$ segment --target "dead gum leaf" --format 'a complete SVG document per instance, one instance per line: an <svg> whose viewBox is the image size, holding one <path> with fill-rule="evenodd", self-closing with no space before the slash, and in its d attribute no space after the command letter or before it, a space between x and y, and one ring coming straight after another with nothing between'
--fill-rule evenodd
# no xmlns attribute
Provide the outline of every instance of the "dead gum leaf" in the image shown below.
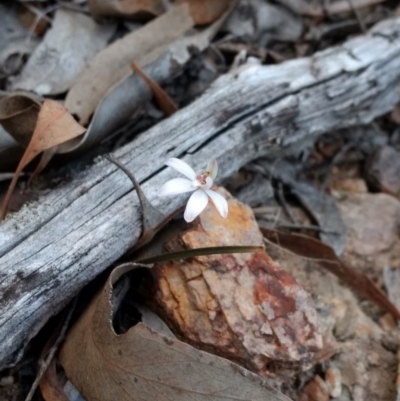
<svg viewBox="0 0 400 401"><path fill-rule="evenodd" d="M25 147L29 144L38 116L41 105L41 101L36 96L16 92L18 93L13 93L0 99L0 123L8 134L21 146Z"/></svg>
<svg viewBox="0 0 400 401"><path fill-rule="evenodd" d="M118 267L112 272L103 290L98 294L70 332L61 350L60 360L69 379L87 401L130 401L139 400L143 401L164 400L185 401L189 400L198 401L289 401L289 399L257 376L235 364L214 355L196 349L180 341L165 337L154 331L144 324L140 323L128 330L125 334L119 335L115 333L111 324L113 311L112 310L113 287L123 275L142 265L126 264Z"/></svg>
<svg viewBox="0 0 400 401"><path fill-rule="evenodd" d="M54 100L46 99L43 104L39 112L35 129L29 144L16 170L8 190L2 206L1 219L4 219L6 215L10 198L20 173L26 165L30 162L40 153L56 146L80 135L85 132L85 128L79 125L63 106Z"/></svg>
<svg viewBox="0 0 400 401"><path fill-rule="evenodd" d="M158 16L166 11L165 2L158 0L129 0L121 1L99 0L89 0L89 7L92 14L98 16L113 16L129 18L138 18L149 15ZM171 7L183 4L188 4L190 9L190 13L196 25L202 25L211 23L217 20L229 7L233 1L231 0L176 0L169 6Z"/></svg>
<svg viewBox="0 0 400 401"><path fill-rule="evenodd" d="M80 124L85 125L88 121L107 92L116 84L124 78L130 75L130 69L129 64L134 61L140 64L140 60L146 55L159 47L168 46L173 42L184 35L194 25L187 6L176 7L137 30L116 41L96 55L90 64L76 80L67 95L65 103L67 109L73 114L78 116Z"/></svg>
<svg viewBox="0 0 400 401"><path fill-rule="evenodd" d="M156 16L161 14L165 11L161 0L127 0L123 1L97 0L89 0L88 3L91 14L95 16L120 17L132 18L133 17L138 17L146 15L151 15Z"/></svg>
<svg viewBox="0 0 400 401"><path fill-rule="evenodd" d="M220 1L212 0L177 0L175 4L187 3L190 7L190 13L196 25L202 25L214 22L216 20L228 9L233 2L232 0L218 0Z"/></svg>

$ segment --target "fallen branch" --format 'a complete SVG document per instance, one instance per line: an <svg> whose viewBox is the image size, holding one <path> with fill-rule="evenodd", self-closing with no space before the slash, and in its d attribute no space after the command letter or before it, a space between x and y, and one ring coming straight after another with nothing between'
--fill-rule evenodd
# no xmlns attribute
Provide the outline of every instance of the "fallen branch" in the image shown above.
<svg viewBox="0 0 400 401"><path fill-rule="evenodd" d="M220 165L220 177L226 177L251 160L263 155L275 157L298 153L309 147L319 135L331 130L369 123L375 118L392 110L400 99L400 18L380 23L367 35L348 41L341 46L323 51L311 57L289 61L276 66L251 66L225 75L218 79L209 91L192 104L139 136L131 143L118 151L116 155L135 175L149 199L166 214L183 205L185 196L168 199L157 199L157 189L174 174L162 166L167 157L182 157L197 169L204 168L209 158L216 157ZM21 356L25 346L51 316L58 312L85 285L117 259L137 240L141 233L141 217L138 199L125 175L104 159L70 182L56 189L37 203L29 205L0 225L0 369L13 365Z"/></svg>

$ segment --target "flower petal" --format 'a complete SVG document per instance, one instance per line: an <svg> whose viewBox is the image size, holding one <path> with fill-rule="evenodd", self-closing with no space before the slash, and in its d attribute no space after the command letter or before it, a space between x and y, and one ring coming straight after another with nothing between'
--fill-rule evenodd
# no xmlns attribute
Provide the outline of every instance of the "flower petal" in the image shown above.
<svg viewBox="0 0 400 401"><path fill-rule="evenodd" d="M213 179L211 177L207 177L206 180L206 184L202 187L205 189L210 189L212 187L213 183Z"/></svg>
<svg viewBox="0 0 400 401"><path fill-rule="evenodd" d="M176 178L166 182L160 189L157 196L162 197L167 196L171 196L187 192L193 191L196 189L193 185L193 182L185 178Z"/></svg>
<svg viewBox="0 0 400 401"><path fill-rule="evenodd" d="M168 166L173 168L190 179L195 181L196 175L196 174L192 168L185 162L179 159L175 158L170 158L164 163Z"/></svg>
<svg viewBox="0 0 400 401"><path fill-rule="evenodd" d="M205 191L210 198L211 198L215 206L220 214L223 218L227 218L228 214L228 204L225 198L217 192L208 189Z"/></svg>
<svg viewBox="0 0 400 401"><path fill-rule="evenodd" d="M218 170L218 164L216 160L217 159L213 159L208 163L207 167L207 171L210 175L210 177L214 180L217 174Z"/></svg>
<svg viewBox="0 0 400 401"><path fill-rule="evenodd" d="M208 203L208 196L203 190L199 189L193 193L189 199L184 214L184 218L187 222L191 222L204 210Z"/></svg>

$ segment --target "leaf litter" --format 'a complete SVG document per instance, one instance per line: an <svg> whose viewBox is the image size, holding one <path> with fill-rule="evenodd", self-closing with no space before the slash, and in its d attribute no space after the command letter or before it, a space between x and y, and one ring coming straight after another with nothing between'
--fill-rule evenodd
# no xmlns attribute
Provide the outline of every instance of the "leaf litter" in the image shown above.
<svg viewBox="0 0 400 401"><path fill-rule="evenodd" d="M77 116L80 123L85 126L98 105L109 89L131 73L130 68L130 63L135 62L140 65L140 59L155 49L163 46L167 46L194 26L187 7L183 6L176 8L147 24L142 28L127 35L109 46L95 56L91 63L76 80L67 95L65 103L66 108L73 114Z"/></svg>
<svg viewBox="0 0 400 401"><path fill-rule="evenodd" d="M46 99L41 106L34 131L27 147L16 170L2 205L1 219L5 218L7 212L9 200L14 189L19 175L27 164L33 160L37 155L44 151L48 151L52 148L57 146L62 143L81 135L85 132L85 128L79 125L62 105L53 100Z"/></svg>
<svg viewBox="0 0 400 401"><path fill-rule="evenodd" d="M139 323L123 335L116 335L110 323L113 312L110 302L114 285L122 275L138 267L132 263L119 267L112 273L105 287L96 297L70 333L61 351L60 360L68 376L86 400L127 400L138 399L145 400L164 399L185 400L189 398L195 400L267 400L275 401L288 399L255 375L236 365L223 359L196 349L180 341L165 337L153 331L143 323ZM91 372L90 378L86 375Z"/></svg>
<svg viewBox="0 0 400 401"><path fill-rule="evenodd" d="M31 91L41 95L54 95L61 94L70 89L76 78L92 60L95 55L106 46L117 27L113 24L98 24L91 18L83 14L61 8L56 11L51 27L40 44L33 53L19 75L14 78L9 89L13 91L20 90Z"/></svg>
<svg viewBox="0 0 400 401"><path fill-rule="evenodd" d="M317 146L294 161L310 175L305 179L297 175L285 176L286 168L277 169L279 174L259 174L249 187L241 188L236 176L235 191L244 202L256 205L258 218L267 219L271 228L263 232L275 244L267 243L265 250L234 233L243 230L243 221L238 225L238 217L248 216L255 234L259 230L249 209L233 215L229 229L221 223L211 207L189 229L181 224L178 210L169 216L159 215L142 225L145 240L134 245L128 258L156 264L147 271L149 282L129 283L122 293L118 289L125 277L143 268L132 263L117 267L69 334L60 356L66 372L87 400L124 398L129 393L133 399L161 399L172 394L173 399L289 399L309 400L395 399L398 339L396 330L399 254L398 228L397 135L395 130L386 143L374 141L377 152L370 152L367 135L354 148L364 154L344 151L344 159L363 161L370 155L372 163L350 175L352 168L337 167L338 159L328 153L320 154ZM90 13L108 17L133 18L135 32L114 36L117 22L107 22L82 14L81 2L68 2L44 19L54 22L37 48L39 30L16 29L18 41L0 42L0 70L6 73L7 88L29 89L43 96L56 95L58 102L28 93L0 92L0 168L10 177L10 165L20 163L11 185L24 165L42 151L34 175L41 171L56 153L73 155L86 152L125 125L154 97L166 116L178 109L161 86L178 84L171 77L189 72L196 57L207 65L201 72L219 74L219 60L236 54L240 64L246 61L246 51L268 64L312 52L314 43L301 34L324 28L322 44L331 41L337 26L347 18L381 1L333 1L321 8L308 1L296 2L285 0L272 3L242 0L229 18L233 2L162 1L109 2L89 0ZM65 36L90 40L84 29L92 30L96 46L79 39L74 47L90 49L90 58L76 51L77 67L64 72L65 64L53 64L45 47L57 42L54 62L59 62L66 47L62 40L62 18L68 18L78 25ZM121 302L132 291L139 296L129 311L142 317L120 334L113 319ZM67 117L67 129L56 125L37 134L40 117L50 102ZM330 158L328 186L317 187L312 164L318 159L327 175L323 161ZM54 362L49 372L46 398L62 397ZM399 124L393 116L378 122L386 138L388 125ZM140 198L148 203L138 183L133 184ZM149 217L149 205L143 207L144 221ZM370 193L365 179L374 190L392 195ZM236 201L220 189L233 205ZM46 69L37 63L44 57ZM212 22L207 28L192 27ZM25 58L34 52L21 71ZM345 175L333 182L339 171ZM373 307L373 301L387 313ZM71 87L65 102L63 94ZM100 89L92 96L90 88ZM46 9L38 5L35 12ZM119 49L118 39L125 44ZM249 167L250 177L256 173Z"/></svg>
<svg viewBox="0 0 400 401"><path fill-rule="evenodd" d="M30 55L35 49L39 43L39 39L30 35L29 31L20 24L18 20L18 15L15 3L12 8L2 4L0 4L0 78L4 78L11 74L12 75L18 72L22 65L24 57Z"/></svg>

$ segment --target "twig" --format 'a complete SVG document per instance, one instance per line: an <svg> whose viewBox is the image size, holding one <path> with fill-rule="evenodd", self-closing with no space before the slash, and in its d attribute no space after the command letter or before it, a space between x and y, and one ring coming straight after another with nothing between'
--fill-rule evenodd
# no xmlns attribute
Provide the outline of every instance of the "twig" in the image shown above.
<svg viewBox="0 0 400 401"><path fill-rule="evenodd" d="M322 228L318 226L314 225L307 225L287 224L279 224L275 226L275 228L280 229L286 229L301 230L305 230L316 231L321 233L330 234L337 234L337 232L329 230L325 230Z"/></svg>
<svg viewBox="0 0 400 401"><path fill-rule="evenodd" d="M126 175L130 180L132 182L133 186L137 193L141 207L142 213L143 233L153 228L158 226L161 221L165 220L166 216L156 209L147 198L142 190L140 185L133 174L118 160L110 154L104 156L106 159L115 165L126 174Z"/></svg>
<svg viewBox="0 0 400 401"><path fill-rule="evenodd" d="M26 401L31 401L34 394L44 373L45 373L51 362L60 344L63 340L66 332L68 328L71 318L77 303L78 295L73 302L69 310L62 327L58 336L54 344L50 349L47 355L46 359L42 358L39 361L39 371L33 384L25 400Z"/></svg>
<svg viewBox="0 0 400 401"><path fill-rule="evenodd" d="M284 211L291 221L292 223L297 225L297 222L290 209L290 208L287 203L283 193L283 185L280 181L278 184L278 188L277 193L278 199L281 204Z"/></svg>
<svg viewBox="0 0 400 401"><path fill-rule="evenodd" d="M361 30L364 33L368 32L367 31L365 24L360 15L357 9L354 7L353 0L347 0L350 8L351 10L354 14L357 20Z"/></svg>
<svg viewBox="0 0 400 401"><path fill-rule="evenodd" d="M53 5L43 11L36 7L27 3L19 1L25 7L34 14L35 14L35 19L34 26L36 26L37 22L38 19L39 21L43 19L50 23L52 23L52 19L45 14L49 13L55 9Z"/></svg>
<svg viewBox="0 0 400 401"><path fill-rule="evenodd" d="M321 190L324 191L326 188L328 183L328 179L330 175L332 169L334 165L336 165L340 160L344 154L354 146L354 142L352 141L342 147L335 155L330 162L327 168L327 170L323 177L321 186Z"/></svg>

